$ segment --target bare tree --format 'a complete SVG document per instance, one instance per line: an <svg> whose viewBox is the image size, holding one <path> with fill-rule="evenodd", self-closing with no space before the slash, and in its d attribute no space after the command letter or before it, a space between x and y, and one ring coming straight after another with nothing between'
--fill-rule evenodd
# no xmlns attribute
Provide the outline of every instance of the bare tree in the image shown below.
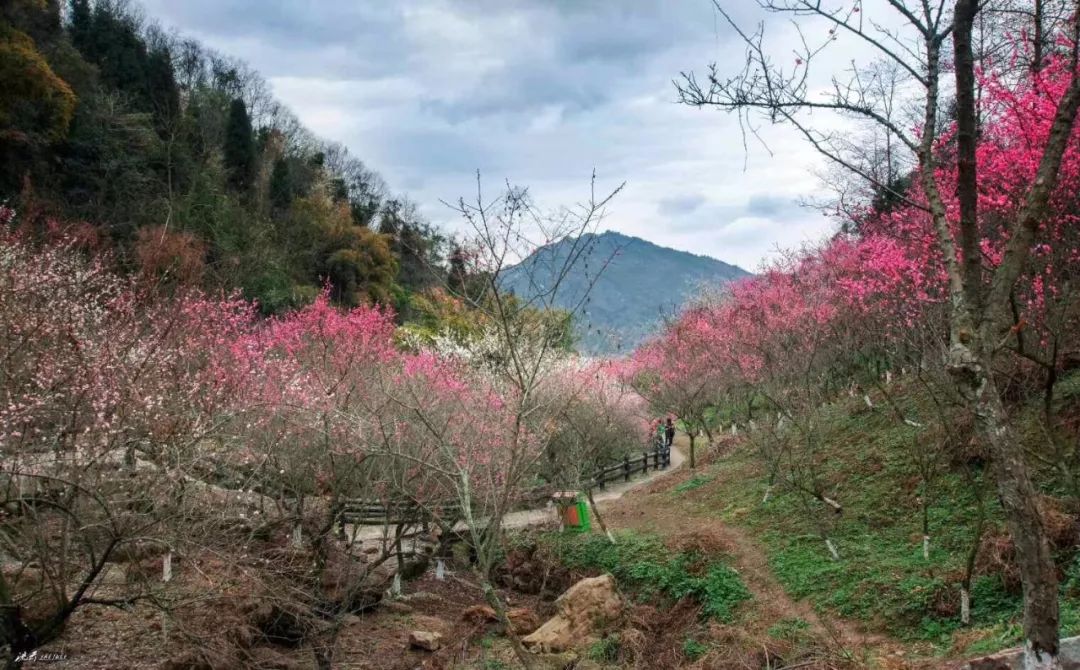
<svg viewBox="0 0 1080 670"><path fill-rule="evenodd" d="M498 397L497 404L470 402L466 390L459 394L433 393L422 384L397 392L394 400L415 428L407 443L398 439L387 440L387 454L429 471L456 503L476 557L475 572L485 599L505 626L518 659L525 668L532 667L530 657L512 631L507 612L489 577L500 553L505 515L522 502L552 436L551 421L571 399L542 392L552 379L566 353L564 347L570 316L580 311L589 293L569 286L571 271L593 253L594 233L617 190L599 199L593 189L587 202L575 208L546 213L534 206L527 191L510 185L496 197L486 200L478 179L476 199L451 205L465 222L470 238L463 244L460 259L475 291L452 285L447 290L472 306L482 327L477 334L445 343L444 358L465 363L469 389L488 389ZM507 274L524 271L525 285L532 289L519 297L508 289ZM462 415L471 417L463 426ZM470 435L469 426L480 429Z"/></svg>

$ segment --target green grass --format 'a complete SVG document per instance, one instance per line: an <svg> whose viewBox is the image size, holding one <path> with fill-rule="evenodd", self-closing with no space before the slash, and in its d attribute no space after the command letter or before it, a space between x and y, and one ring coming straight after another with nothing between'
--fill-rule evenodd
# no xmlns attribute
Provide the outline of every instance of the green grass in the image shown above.
<svg viewBox="0 0 1080 670"><path fill-rule="evenodd" d="M675 553L668 549L655 536L624 532L617 534L615 545L600 535L571 536L556 534L544 536L544 540L563 563L574 568L611 573L621 587L630 590L642 598L663 597L675 601L690 597L701 604L703 616L729 623L740 604L750 598L750 594L737 573L719 560L690 552Z"/></svg>
<svg viewBox="0 0 1080 670"><path fill-rule="evenodd" d="M709 650L709 645L693 638L686 638L683 643L682 648L683 654L691 661L695 661L705 655Z"/></svg>
<svg viewBox="0 0 1080 670"><path fill-rule="evenodd" d="M791 618L789 619L784 619L771 626L767 631L769 636L775 639L794 643L798 643L803 641L807 638L811 624L800 618Z"/></svg>
<svg viewBox="0 0 1080 670"><path fill-rule="evenodd" d="M595 661L617 661L620 648L620 640L614 636L609 636L601 639L590 645L586 652L586 657Z"/></svg>
<svg viewBox="0 0 1080 670"><path fill-rule="evenodd" d="M976 497L960 466L945 461L931 488L929 512L931 551L929 561L922 558L920 496L925 494L911 455L915 439L932 440L941 437L900 423L885 406L869 412L859 399L845 399L821 408L815 418L821 450L815 462L829 495L843 503L844 511L838 518L822 505L782 486L775 487L767 503L761 504L767 481L764 466L748 444L686 483L702 489L695 498L708 513L750 530L766 548L772 570L792 597L810 600L817 609L891 634L902 640L931 642L942 650L950 648L959 629L959 584L977 516ZM972 616L975 633L964 637L970 652L995 650L1019 641L1020 593L1007 589L997 574L977 575L972 586ZM1061 555L1066 574L1062 587L1062 635L1080 634L1080 557ZM987 482L988 534L1002 535L1004 526L991 482ZM928 401L914 393L897 398L908 413L920 418L930 416ZM1080 398L1080 374L1062 381L1059 398ZM820 533L823 527L841 555L840 562L831 558ZM1018 421L1021 434L1026 434L1032 418L1023 413ZM990 474L975 472L976 481Z"/></svg>
<svg viewBox="0 0 1080 670"><path fill-rule="evenodd" d="M677 493L685 493L702 487L712 481L714 477L699 475L695 475L695 476L675 487L674 491Z"/></svg>

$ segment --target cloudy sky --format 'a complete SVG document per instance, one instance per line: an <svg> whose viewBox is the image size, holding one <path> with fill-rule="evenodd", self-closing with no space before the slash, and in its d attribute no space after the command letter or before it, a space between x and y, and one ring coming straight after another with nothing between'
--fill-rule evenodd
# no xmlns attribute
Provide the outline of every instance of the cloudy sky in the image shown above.
<svg viewBox="0 0 1080 670"><path fill-rule="evenodd" d="M788 130L767 128L763 134L773 155L752 140L746 152L737 120L715 111L678 106L672 80L685 70L702 71L710 61L739 63L743 50L708 0L143 0L148 16L221 51L245 59L267 78L276 93L317 135L340 141L385 177L393 190L407 193L432 221L452 228L454 214L439 202L474 193L476 169L493 189L507 179L530 188L539 203L550 206L578 203L588 196L590 172L596 168L599 188L628 184L612 206L605 226L667 246L710 255L752 270L777 247L789 247L827 235L833 226L820 213L799 207L799 199L817 194L821 185L810 169L821 161ZM759 17L750 0L728 0L732 11L751 21ZM785 23L768 26L775 44L793 39Z"/></svg>

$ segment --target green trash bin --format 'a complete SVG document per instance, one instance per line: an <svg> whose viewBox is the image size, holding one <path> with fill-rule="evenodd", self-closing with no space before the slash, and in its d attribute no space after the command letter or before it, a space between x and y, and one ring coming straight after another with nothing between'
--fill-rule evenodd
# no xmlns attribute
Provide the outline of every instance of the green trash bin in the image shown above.
<svg viewBox="0 0 1080 670"><path fill-rule="evenodd" d="M575 506L576 508L579 521L578 527L576 529L577 532L589 532L591 528L589 511L587 499L580 495L577 498Z"/></svg>
<svg viewBox="0 0 1080 670"><path fill-rule="evenodd" d="M587 501L584 496L577 492L557 492L553 497L558 509L563 530L569 532L588 532L591 528Z"/></svg>

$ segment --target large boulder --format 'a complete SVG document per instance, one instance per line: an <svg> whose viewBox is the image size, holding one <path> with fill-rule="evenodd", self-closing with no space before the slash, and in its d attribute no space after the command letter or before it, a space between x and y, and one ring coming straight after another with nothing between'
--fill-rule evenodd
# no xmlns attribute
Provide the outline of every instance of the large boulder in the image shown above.
<svg viewBox="0 0 1080 670"><path fill-rule="evenodd" d="M438 632L414 630L409 633L408 641L410 647L430 651L436 651L441 648L443 636Z"/></svg>
<svg viewBox="0 0 1080 670"><path fill-rule="evenodd" d="M584 579L576 583L556 600L557 614L531 634L521 640L532 651L555 653L592 644L598 639L597 633L609 624L621 618L624 608L624 600L617 591L614 579L610 574Z"/></svg>

